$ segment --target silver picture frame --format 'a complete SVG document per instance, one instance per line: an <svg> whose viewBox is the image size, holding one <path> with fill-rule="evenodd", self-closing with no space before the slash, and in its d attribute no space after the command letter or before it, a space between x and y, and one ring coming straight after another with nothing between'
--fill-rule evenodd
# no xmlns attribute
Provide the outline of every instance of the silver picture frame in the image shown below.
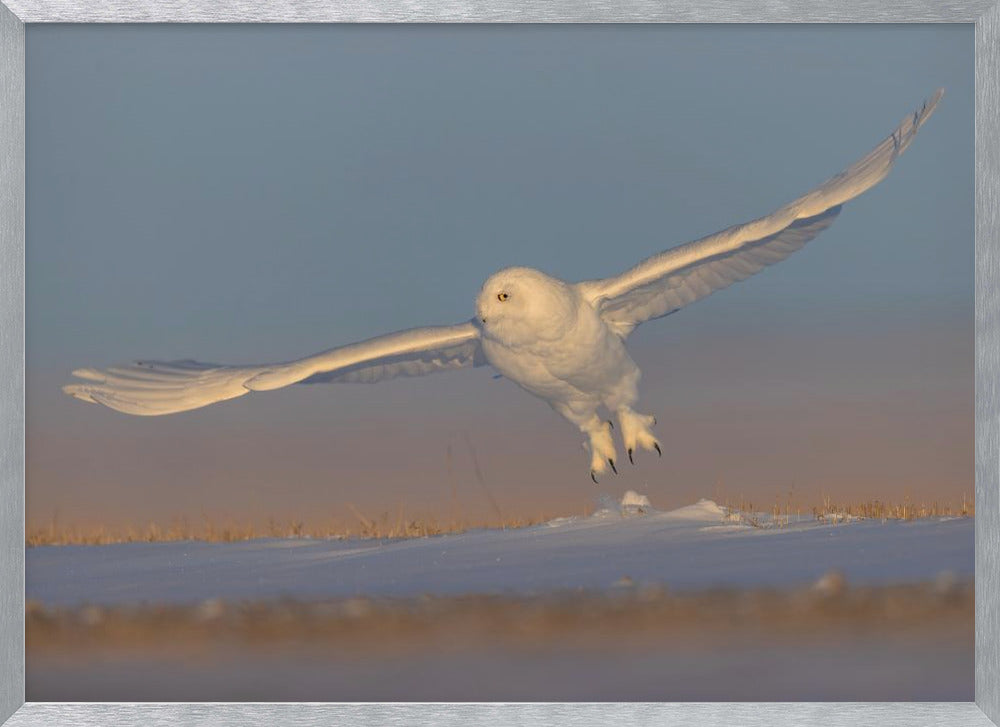
<svg viewBox="0 0 1000 727"><path fill-rule="evenodd" d="M15 727L34 725L314 725L435 724L601 725L619 723L690 725L920 725L970 727L1000 724L1000 399L1000 0L781 0L615 0L420 0L343 0L335 3L301 0L0 0L0 364L4 373L0 385L0 722ZM25 703L24 481L25 23L65 23L376 23L487 22L510 23L971 23L975 25L975 199L976 533L975 544L976 602L975 703L710 703L484 704Z"/></svg>

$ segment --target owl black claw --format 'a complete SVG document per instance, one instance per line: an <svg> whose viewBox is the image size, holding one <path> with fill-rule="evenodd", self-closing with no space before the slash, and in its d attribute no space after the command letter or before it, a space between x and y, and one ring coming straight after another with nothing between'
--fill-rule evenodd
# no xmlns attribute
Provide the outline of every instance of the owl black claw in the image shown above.
<svg viewBox="0 0 1000 727"><path fill-rule="evenodd" d="M658 453L659 454L657 455L662 457L662 452L659 444L654 442L654 447Z"/></svg>
<svg viewBox="0 0 1000 727"><path fill-rule="evenodd" d="M633 455L633 451L630 447L627 451L630 463L634 465Z"/></svg>

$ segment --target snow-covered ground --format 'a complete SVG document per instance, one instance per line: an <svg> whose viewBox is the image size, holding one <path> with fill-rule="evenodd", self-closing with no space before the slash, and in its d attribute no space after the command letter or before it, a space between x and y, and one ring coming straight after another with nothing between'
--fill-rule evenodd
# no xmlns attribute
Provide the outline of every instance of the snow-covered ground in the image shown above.
<svg viewBox="0 0 1000 727"><path fill-rule="evenodd" d="M376 700L611 700L695 701L718 700L971 700L973 695L973 519L818 523L809 517L778 528L763 516L753 528L708 501L661 513L634 492L590 517L560 519L535 527L504 531L493 530L400 541L352 540L264 540L216 544L188 542L30 548L27 553L28 620L27 693L31 700ZM924 585L861 589L899 583Z"/></svg>
<svg viewBox="0 0 1000 727"><path fill-rule="evenodd" d="M29 548L26 557L26 597L47 606L75 606L84 604L195 603L217 598L238 601L281 598L312 599L363 595L398 597L471 594L542 594L565 589L607 589L623 583L661 585L677 591L708 588L789 587L812 583L830 570L841 570L850 585L875 585L933 580L944 572L960 579L972 577L974 566L974 521L968 518L827 523L806 519L781 527L753 527L727 519L725 510L708 500L670 512L657 512L639 498L583 518L564 518L534 527L506 531L487 530L401 541L280 539L227 543L186 542Z"/></svg>

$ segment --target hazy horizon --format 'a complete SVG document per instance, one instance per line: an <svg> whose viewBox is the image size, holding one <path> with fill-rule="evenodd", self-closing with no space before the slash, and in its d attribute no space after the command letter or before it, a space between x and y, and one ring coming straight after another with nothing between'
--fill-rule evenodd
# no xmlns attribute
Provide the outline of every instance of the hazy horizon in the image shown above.
<svg viewBox="0 0 1000 727"><path fill-rule="evenodd" d="M971 26L503 26L235 26L53 26L27 28L27 516L29 531L52 521L81 527L192 520L350 522L352 504L369 516L493 519L492 495L506 518L579 514L603 496L638 489L663 510L706 497L792 502L805 509L823 499L959 503L974 494L973 281L973 66ZM530 265L570 281L608 275L666 248L769 212L861 157L940 85L947 89L940 107L887 180L847 206L833 226L791 259L665 319L640 326L629 345L643 372L639 409L656 415L664 457L644 455L593 485L579 434L541 402L484 368L381 383L296 386L169 417L135 418L73 400L58 391L72 369L144 358L248 363L285 360L405 327L467 320L480 283L501 266ZM465 433L476 451L490 497L475 476Z"/></svg>

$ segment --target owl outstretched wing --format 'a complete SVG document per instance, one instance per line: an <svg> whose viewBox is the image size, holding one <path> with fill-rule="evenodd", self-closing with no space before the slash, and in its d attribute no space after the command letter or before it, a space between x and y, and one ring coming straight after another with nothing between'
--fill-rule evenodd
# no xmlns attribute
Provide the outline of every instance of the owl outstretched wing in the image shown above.
<svg viewBox="0 0 1000 727"><path fill-rule="evenodd" d="M618 276L578 283L581 292L597 308L604 319L620 336L625 337L640 323L669 314L712 293L744 279L789 256L833 223L844 203L863 193L886 177L897 159L907 148L924 122L930 117L944 92L940 88L920 109L905 118L891 134L862 159L811 191L768 215L668 250L650 258Z"/></svg>
<svg viewBox="0 0 1000 727"><path fill-rule="evenodd" d="M298 383L341 382L374 382L400 376L417 376L445 370L483 365L485 360L481 351L479 330L472 321L455 325L410 329L335 348L304 358L284 363L242 366L230 366L192 361L151 362L145 361L104 370L78 369L72 373L82 381L62 387L64 392L84 401L101 404L124 413L149 416L175 413L238 397L250 392L275 389Z"/></svg>

